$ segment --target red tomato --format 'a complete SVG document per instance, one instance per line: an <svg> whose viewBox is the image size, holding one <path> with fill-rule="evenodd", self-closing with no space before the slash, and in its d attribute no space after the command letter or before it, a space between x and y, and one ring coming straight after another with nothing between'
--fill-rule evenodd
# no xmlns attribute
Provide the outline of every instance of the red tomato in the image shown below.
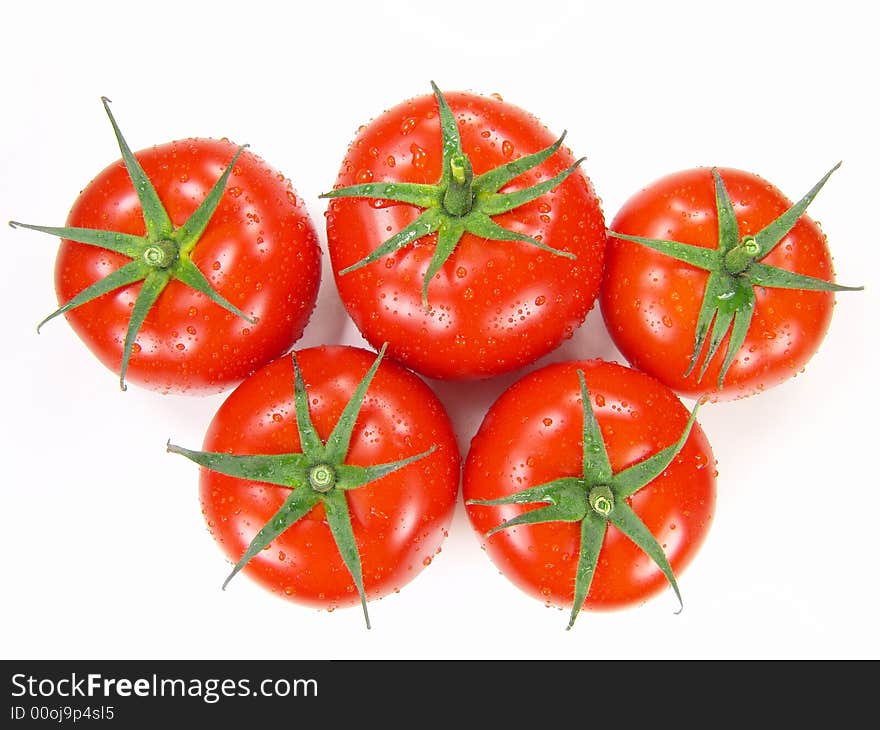
<svg viewBox="0 0 880 730"><path fill-rule="evenodd" d="M329 252L341 298L364 337L375 346L388 341L390 355L417 371L435 378L483 378L518 368L553 350L579 326L594 303L600 285L605 243L604 221L599 202L588 179L576 170L551 192L491 219L502 228L531 236L549 247L575 255L572 260L521 241L499 241L465 232L449 258L429 283L426 311L422 303L422 283L437 245L437 233L430 233L390 255L352 272L339 273L375 251L384 241L414 221L423 210L415 205L359 198L341 198L331 201L327 216ZM350 147L337 180L337 187L374 182L437 184L443 172L443 146L437 97L425 94L390 109L362 129ZM495 96L486 97L468 93L449 93L446 98L459 128L462 149L477 176L550 146L555 138L535 117ZM562 147L542 164L514 178L500 192L521 190L559 174L574 163L571 153Z"/></svg>
<svg viewBox="0 0 880 730"><path fill-rule="evenodd" d="M719 391L718 382L730 336L726 335L701 380L698 367L686 375L694 349L697 323L709 272L636 243L610 236L601 308L609 333L625 358L635 367L650 374L682 395L695 396L708 392L714 400L748 396L779 383L800 372L821 343L830 322L834 298L833 292L754 286L755 310L743 342L729 368ZM648 238L666 239L705 248L718 248L719 226L712 170L703 168L676 173L660 179L628 200L612 222L611 231ZM720 174L732 202L741 237L754 236L793 205L778 189L751 173L723 168ZM825 236L816 224L803 214L791 230L760 263L833 283L832 263ZM699 357L707 356L705 345Z"/></svg>
<svg viewBox="0 0 880 730"><path fill-rule="evenodd" d="M301 335L314 307L320 278L320 254L316 234L302 201L297 198L288 180L247 150L236 163L217 208L190 257L218 293L257 321L251 324L180 281L172 278L148 313L133 347L126 379L159 391L202 393L221 392L288 350ZM227 140L186 139L135 153L176 228L193 214L239 149ZM69 215L67 226L108 230L143 236L146 230L141 205L122 160L104 169L79 195ZM128 324L142 283L138 282L116 289L65 314L75 331L109 369L119 372ZM127 255L64 239L58 252L55 276L59 303L64 303L130 261Z"/></svg>
<svg viewBox="0 0 880 730"><path fill-rule="evenodd" d="M616 364L599 361L580 361L550 365L528 375L506 390L490 409L472 443L464 469L463 493L466 500L494 500L563 477L579 477L583 472L583 408L577 371L582 369L611 469L615 475L680 440L689 418L688 411L671 391L647 375ZM691 561L710 527L715 501L715 460L699 424L695 424L683 448L663 473L625 500L657 540L676 575ZM525 591L548 604L572 608L581 536L580 522L557 522L523 525L502 529L482 541L489 555L503 574ZM598 562L584 607L599 609L616 608L642 602L669 584L660 568L628 538L609 523L598 556ZM498 525L540 505L471 506L466 509L472 525L482 535Z"/></svg>
<svg viewBox="0 0 880 730"><path fill-rule="evenodd" d="M437 446L432 454L359 488L346 492L367 598L377 598L401 588L431 562L446 535L458 493L460 460L455 435L442 403L420 379L397 364L384 359L376 373L354 427L346 464L368 466L401 460ZM258 553L243 570L260 584L282 597L329 609L356 604L360 597L328 527L324 506L320 503ZM233 391L216 413L205 438L204 451L243 454L273 454L302 452L294 407L294 371L291 358L285 357L262 368ZM231 561L238 562L262 526L268 523L291 491L282 487L236 478L201 469L201 501L209 529ZM296 353L307 390L311 417L320 438L326 441L357 385L375 359L375 353L351 347L317 347Z"/></svg>

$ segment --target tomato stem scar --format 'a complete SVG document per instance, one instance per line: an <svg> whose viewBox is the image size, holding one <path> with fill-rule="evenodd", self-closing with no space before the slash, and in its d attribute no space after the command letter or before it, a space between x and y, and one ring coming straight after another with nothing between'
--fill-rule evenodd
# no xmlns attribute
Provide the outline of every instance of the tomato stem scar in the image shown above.
<svg viewBox="0 0 880 730"><path fill-rule="evenodd" d="M761 247L754 236L745 236L741 242L732 248L725 254L724 261L724 265L727 271L733 275L740 274L746 270L761 252Z"/></svg>
<svg viewBox="0 0 880 730"><path fill-rule="evenodd" d="M318 492L325 493L329 491L335 486L336 480L336 476L335 471L331 465L323 463L312 466L307 477L312 488Z"/></svg>
<svg viewBox="0 0 880 730"><path fill-rule="evenodd" d="M143 256L143 260L152 267L160 269L164 269L168 268L176 261L179 254L178 246L172 241L163 239L152 243L144 249Z"/></svg>
<svg viewBox="0 0 880 730"><path fill-rule="evenodd" d="M604 517L607 517L614 508L614 497L610 488L607 485L601 484L591 488L588 495L588 501L593 510Z"/></svg>

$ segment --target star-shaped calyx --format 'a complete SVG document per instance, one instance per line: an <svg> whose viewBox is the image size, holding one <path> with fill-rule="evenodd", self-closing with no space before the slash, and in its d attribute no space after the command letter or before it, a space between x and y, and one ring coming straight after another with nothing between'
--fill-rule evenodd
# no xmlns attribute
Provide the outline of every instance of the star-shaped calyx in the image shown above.
<svg viewBox="0 0 880 730"><path fill-rule="evenodd" d="M309 411L309 399L295 353L291 355L294 369L294 403L302 453L247 455L193 451L168 443L167 451L183 455L203 467L228 476L275 485L289 490L289 494L275 514L258 532L223 584L224 589L234 576L275 539L321 503L324 507L328 525L343 561L359 593L367 628L370 628L360 556L353 531L346 492L363 486L430 455L436 450L436 445L422 453L394 462L369 466L347 465L346 459L354 427L370 384L384 356L387 345L383 345L376 359L353 393L326 442L322 442L312 421Z"/></svg>
<svg viewBox="0 0 880 730"><path fill-rule="evenodd" d="M341 276L368 265L432 233L437 232L436 248L424 277L422 288L422 305L427 310L429 282L449 258L465 232L490 240L522 242L535 246L551 254L573 259L575 254L553 248L528 235L506 229L493 221L491 217L513 210L553 190L573 172L585 158L581 158L565 170L551 178L519 191L504 193L498 191L519 176L543 163L561 148L565 133L549 147L500 166L475 177L469 158L463 150L455 117L438 87L432 81L432 87L438 103L442 141L442 173L438 184L421 184L405 182L381 182L360 184L338 188L324 194L322 198L352 197L385 200L410 204L425 209L413 222L389 238L366 257L339 272Z"/></svg>
<svg viewBox="0 0 880 730"><path fill-rule="evenodd" d="M185 223L178 227L174 226L153 185L126 142L109 107L109 98L101 98L113 128L125 166L141 205L146 233L142 236L119 232L77 227L48 227L9 221L13 228L27 228L120 253L132 260L80 292L41 322L37 330L50 320L112 291L139 281L143 283L132 310L123 347L120 374L120 387L126 391L125 377L137 335L149 311L170 281L176 279L207 296L223 308L253 324L257 321L240 310L214 289L192 260L191 255L217 207L234 166L245 147L240 147L206 197Z"/></svg>
<svg viewBox="0 0 880 730"><path fill-rule="evenodd" d="M580 542L572 608L567 629L571 629L588 595L608 525L613 525L637 545L661 570L671 585L681 606L681 597L674 573L661 546L626 500L662 474L685 445L695 420L699 404L695 405L683 433L677 442L617 473L612 472L604 441L592 406L583 371L578 370L583 411L582 442L582 472L580 476L562 477L497 499L487 500L469 500L466 504L491 506L515 504L542 504L547 505L526 512L499 525L485 534L487 538L501 530L517 526L560 521L580 523Z"/></svg>
<svg viewBox="0 0 880 730"><path fill-rule="evenodd" d="M701 352L708 335L708 348L697 378L701 380L728 331L730 336L717 384L721 389L727 372L745 340L755 309L756 299L754 290L756 286L774 288L826 291L857 291L864 287L850 287L789 271L761 262L791 230L840 163L838 163L799 201L758 233L741 237L734 209L725 185L717 169L713 168L718 224L718 246L713 249L668 240L654 239L608 231L609 236L641 244L676 259L710 272L696 326L694 349L685 377L691 375L699 360Z"/></svg>

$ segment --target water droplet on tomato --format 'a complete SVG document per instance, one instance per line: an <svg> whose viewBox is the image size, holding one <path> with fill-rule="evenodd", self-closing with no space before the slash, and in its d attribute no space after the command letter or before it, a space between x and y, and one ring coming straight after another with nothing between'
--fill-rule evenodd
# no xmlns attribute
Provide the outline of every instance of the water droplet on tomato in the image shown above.
<svg viewBox="0 0 880 730"><path fill-rule="evenodd" d="M412 155L412 166L419 168L424 168L427 156L427 152L417 144L413 143L410 147L410 151Z"/></svg>
<svg viewBox="0 0 880 730"><path fill-rule="evenodd" d="M241 188L237 186L233 186L228 188L228 192L231 197L236 198L240 196L242 192Z"/></svg>
<svg viewBox="0 0 880 730"><path fill-rule="evenodd" d="M385 163L387 166L392 168L396 166L396 161L394 155L390 155L386 158Z"/></svg>
<svg viewBox="0 0 880 730"><path fill-rule="evenodd" d="M462 278L466 277L467 273L467 269L463 266L459 266L458 268L457 266L455 273L457 278Z"/></svg>
<svg viewBox="0 0 880 730"><path fill-rule="evenodd" d="M508 157L512 157L514 150L514 145L510 141L506 140L502 143L502 152L504 156Z"/></svg>
<svg viewBox="0 0 880 730"><path fill-rule="evenodd" d="M667 315L664 315L661 320L664 326L668 328L670 328L673 326L673 322L671 318Z"/></svg>
<svg viewBox="0 0 880 730"><path fill-rule="evenodd" d="M549 427L553 425L553 421L550 417L545 417L542 422L545 427Z"/></svg>
<svg viewBox="0 0 880 730"><path fill-rule="evenodd" d="M400 127L400 131L402 135L407 135L413 130L416 125L416 121L413 117L409 117L404 119Z"/></svg>
<svg viewBox="0 0 880 730"><path fill-rule="evenodd" d="M534 300L534 304L537 306L543 306L546 302L546 298L544 295L540 295Z"/></svg>
<svg viewBox="0 0 880 730"><path fill-rule="evenodd" d="M366 168L358 170L356 177L357 182L363 184L371 182L373 178L373 174L371 170Z"/></svg>

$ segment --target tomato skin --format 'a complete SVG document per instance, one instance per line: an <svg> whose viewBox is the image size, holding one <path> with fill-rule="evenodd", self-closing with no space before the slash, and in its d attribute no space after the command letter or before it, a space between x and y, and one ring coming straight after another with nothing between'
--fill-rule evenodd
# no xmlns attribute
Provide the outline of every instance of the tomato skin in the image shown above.
<svg viewBox="0 0 880 730"><path fill-rule="evenodd" d="M215 289L239 308L259 318L256 324L246 322L181 282L172 280L147 316L137 338L125 380L157 391L202 394L222 392L285 351L300 337L314 307L320 280L321 256L316 233L303 204L284 177L247 150L237 162L218 207L193 252L192 259ZM176 227L182 225L196 209L226 167L239 147L226 140L188 139L154 147L135 153ZM121 159L103 170L79 195L68 217L67 225L144 235L145 229L139 201ZM138 282L105 295L65 314L73 329L105 366L118 373L131 309L142 284ZM82 290L131 260L124 255L64 239L56 258L55 281L59 303L64 303Z"/></svg>
<svg viewBox="0 0 880 730"><path fill-rule="evenodd" d="M614 474L676 442L684 431L690 413L670 390L649 376L617 364L593 360L553 364L529 374L505 391L490 409L472 442L463 473L464 499L496 499L557 478L582 475L582 433L583 417L577 370L582 369ZM541 505L467 506L468 516L493 562L515 585L547 604L570 608L573 600L581 524L559 522L519 526L501 530L486 539L484 533L506 520ZM684 447L666 471L630 498L631 506L661 544L677 577L694 556L710 528L715 501L715 462L709 443L697 423ZM638 547L609 524L585 608L614 609L640 603L669 585L661 571Z"/></svg>
<svg viewBox="0 0 880 730"><path fill-rule="evenodd" d="M420 572L439 551L453 513L459 487L460 457L452 426L441 402L419 378L390 360L383 360L372 382L353 433L347 463L366 466L395 461L437 447L436 452L381 479L347 493L354 533L361 557L366 594L370 600L400 589ZM319 505L249 562L243 571L272 592L300 603L331 608L357 604L360 599L327 525L323 505ZM293 365L288 356L263 367L232 392L216 414L205 437L204 450L242 454L301 452L293 402ZM201 469L200 500L209 529L231 561L237 562L260 528L271 519L289 492L285 488L238 479ZM322 440L326 440L358 383L375 360L375 354L361 349L341 346L309 348L296 353L308 392L312 419Z"/></svg>
<svg viewBox="0 0 880 730"><path fill-rule="evenodd" d="M524 243L485 240L466 232L451 257L429 284L427 313L422 309L421 286L438 237L435 233L359 270L342 275L338 272L357 262L417 217L422 210L411 205L350 198L332 200L327 213L328 245L341 299L364 337L376 347L387 341L391 357L430 377L449 379L478 379L520 368L557 347L581 324L597 298L605 247L604 219L595 193L587 177L577 170L553 191L530 203L492 218L500 226L536 237L549 246L576 254L574 262ZM337 187L372 181L436 183L441 177L442 145L436 97L426 94L398 105L362 128L348 151L337 180ZM530 114L497 98L452 92L444 94L458 122L463 147L477 175L550 145L556 138ZM559 173L575 161L569 151L561 149L544 164L512 181L502 192L522 189Z"/></svg>
<svg viewBox="0 0 880 730"><path fill-rule="evenodd" d="M830 322L835 297L831 292L755 287L756 309L744 343L726 375L722 390L716 390L728 336L700 382L697 378L703 358L689 377L684 376L693 353L696 325L708 273L647 248L612 236L609 240L605 274L600 301L608 332L623 355L633 366L650 374L683 396L695 397L708 392L713 400L729 400L748 396L780 383L800 372L822 342ZM668 239L709 248L718 247L718 227L713 176L709 167L678 172L652 183L627 201L611 223L612 231L646 237ZM790 201L776 188L754 174L732 169L719 170L734 206L741 236L756 233L792 206ZM803 215L785 238L761 262L832 282L835 278L825 236L815 222Z"/></svg>

